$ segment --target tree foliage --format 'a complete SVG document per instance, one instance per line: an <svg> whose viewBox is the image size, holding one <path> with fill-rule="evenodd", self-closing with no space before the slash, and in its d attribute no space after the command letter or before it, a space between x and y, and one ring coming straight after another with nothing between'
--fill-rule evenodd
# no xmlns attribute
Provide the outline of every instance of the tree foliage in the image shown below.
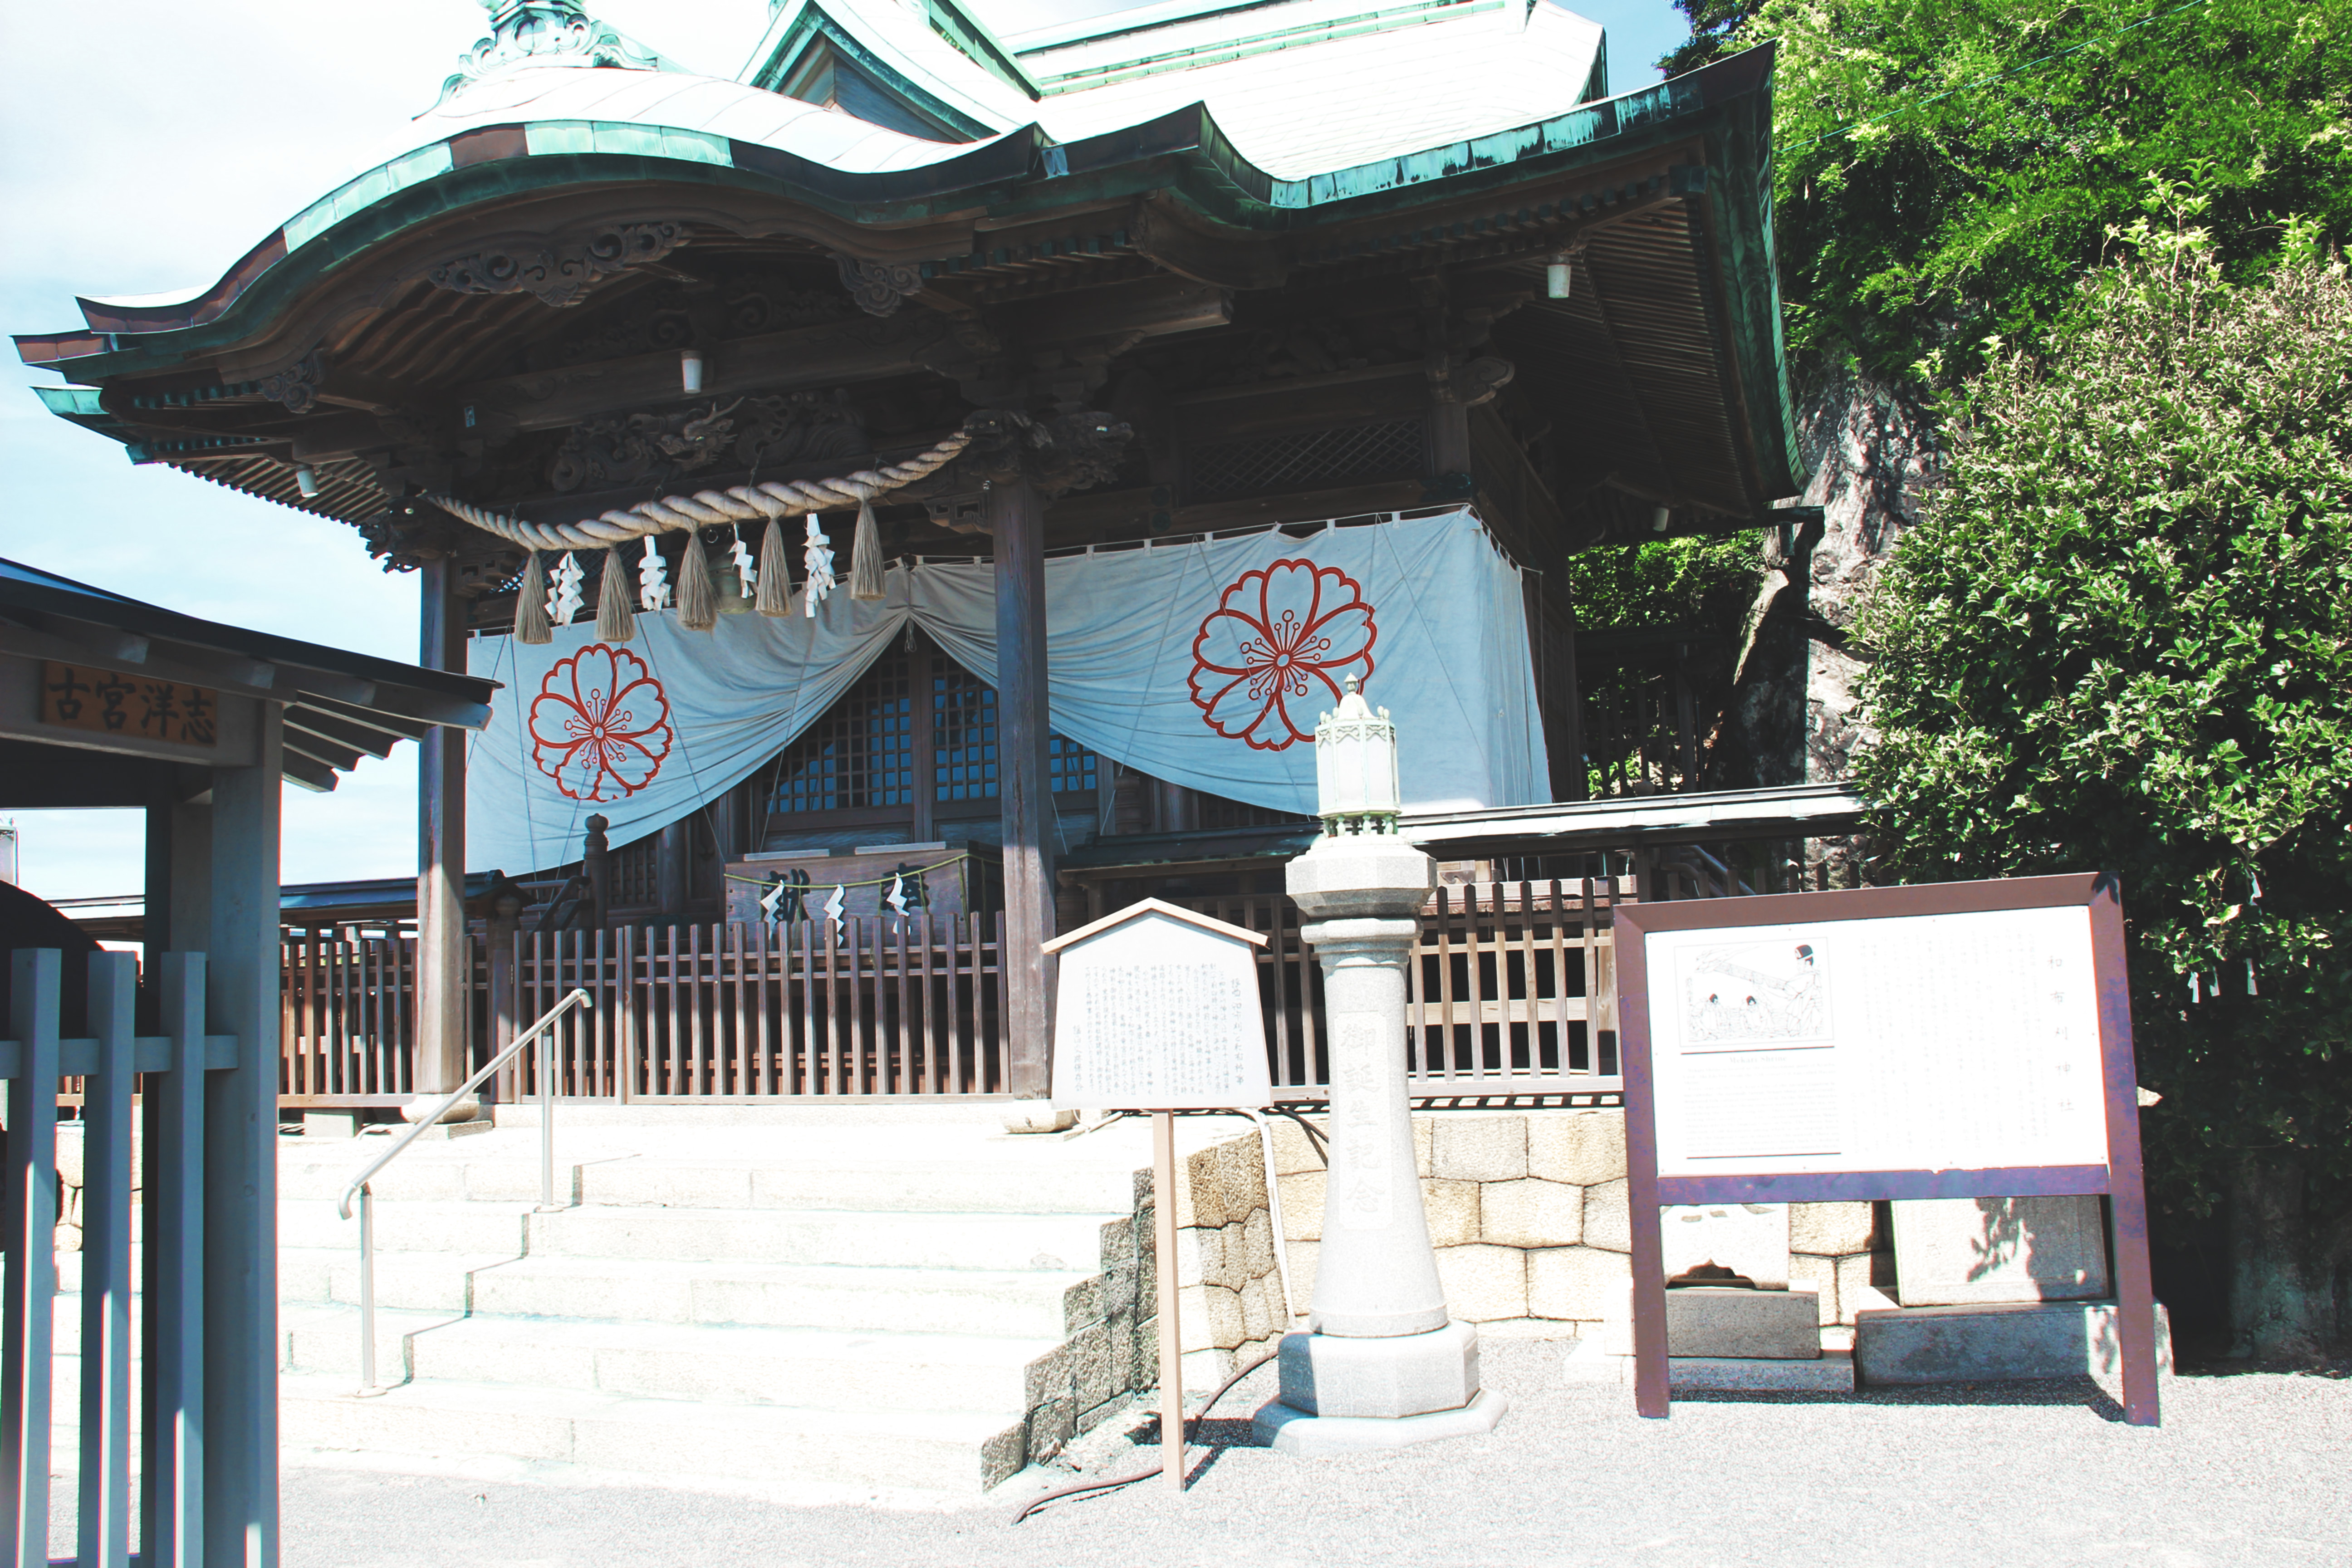
<svg viewBox="0 0 2352 1568"><path fill-rule="evenodd" d="M2343 244L2352 223L2352 0L1680 0L1703 44L1726 37L1738 47L1778 39L1775 110L1777 229L1790 344L1800 373L1852 357L1875 375L1949 386L2009 343L2030 344L2065 311L2080 277L2123 252L2116 237L2147 216L2153 176L2204 191L2221 266L2241 281L2255 274L2298 223L2304 238Z"/></svg>
<svg viewBox="0 0 2352 1568"><path fill-rule="evenodd" d="M2146 1118L2159 1200L2203 1213L2248 1152L2293 1159L2345 1195L2352 1187L2352 284L2342 264L2294 258L2256 283L2235 286L2185 229L2167 257L2115 268L2086 284L2042 358L2004 350L1947 406L1947 473L1920 525L1904 538L1860 626L1877 659L1866 684L1867 717L1880 737L1861 765L1877 846L1897 876L1927 880L2094 869L2121 876L2142 1081L2166 1097Z"/></svg>

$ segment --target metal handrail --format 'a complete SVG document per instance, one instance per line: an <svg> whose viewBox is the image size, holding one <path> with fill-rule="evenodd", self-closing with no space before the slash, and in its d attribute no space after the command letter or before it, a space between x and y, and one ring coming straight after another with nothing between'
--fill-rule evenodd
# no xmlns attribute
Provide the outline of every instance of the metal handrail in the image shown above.
<svg viewBox="0 0 2352 1568"><path fill-rule="evenodd" d="M352 1178L339 1198L339 1215L345 1220L352 1218L352 1199L357 1194L361 1225L362 1395L379 1394L375 1372L373 1194L369 1183L459 1101L536 1040L540 1045L537 1066L541 1130L541 1211L554 1209L552 1141L553 1072L548 1031L565 1012L575 1005L593 1007L593 1000L585 989L574 988L462 1084Z"/></svg>

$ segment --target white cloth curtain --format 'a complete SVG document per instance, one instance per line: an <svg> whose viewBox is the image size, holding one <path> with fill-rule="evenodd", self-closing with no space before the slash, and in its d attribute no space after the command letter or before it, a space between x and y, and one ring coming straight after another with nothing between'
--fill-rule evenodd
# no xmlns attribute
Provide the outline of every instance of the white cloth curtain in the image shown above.
<svg viewBox="0 0 2352 1568"><path fill-rule="evenodd" d="M1470 512L1149 546L1103 548L1046 561L1049 706L1055 731L1139 772L1223 796L1307 815L1316 806L1312 727L1351 672L1399 723L1402 789L1411 808L1435 811L1527 804L1548 797L1548 773L1517 572ZM468 755L468 862L478 868L541 868L580 858L588 815L603 813L618 845L678 818L741 782L831 708L911 620L982 681L997 679L992 565L921 562L887 572L884 600L861 604L836 591L812 618L724 615L711 633L682 631L672 614L642 616L634 643L600 645L590 624L557 628L552 644L530 647L506 637L473 642L470 670L505 684Z"/></svg>

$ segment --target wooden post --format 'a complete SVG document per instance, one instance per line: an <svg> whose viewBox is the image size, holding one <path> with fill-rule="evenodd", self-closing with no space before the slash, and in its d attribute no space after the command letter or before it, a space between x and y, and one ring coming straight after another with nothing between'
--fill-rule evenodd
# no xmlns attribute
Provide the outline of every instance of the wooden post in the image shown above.
<svg viewBox="0 0 2352 1568"><path fill-rule="evenodd" d="M1181 1495L1185 1488L1184 1418L1178 1300L1176 1170L1172 1112L1164 1110L1154 1113L1154 1247L1157 1301L1160 1425L1163 1479L1170 1489Z"/></svg>
<svg viewBox="0 0 2352 1568"><path fill-rule="evenodd" d="M665 826L658 833L656 848L656 879L658 902L662 914L675 918L685 914L689 901L689 876L691 839L691 819L681 819Z"/></svg>
<svg viewBox="0 0 2352 1568"><path fill-rule="evenodd" d="M466 991L469 967L465 905L465 734L438 725L419 741L418 780L419 868L417 895L416 1058L413 1087L418 1098L405 1110L414 1116L436 1097L458 1087L467 1075ZM464 672L466 660L465 607L455 593L456 562L446 555L422 564L419 664L425 668ZM452 1107L446 1120L462 1121L473 1119L478 1103L468 1100Z"/></svg>
<svg viewBox="0 0 2352 1568"><path fill-rule="evenodd" d="M0 1366L0 1449L4 1449L10 1495L0 1502L14 1560L24 1564L47 1563L55 1310L57 1278L55 1245L59 1188L55 1162L57 1091L62 966L58 952L21 949L5 956L13 968L8 1030L17 1043L18 1068L5 1085L9 1134L0 1158L9 1265L0 1287L5 1296L5 1366Z"/></svg>
<svg viewBox="0 0 2352 1568"><path fill-rule="evenodd" d="M607 837L608 820L599 813L586 818L583 869L589 887L591 915L586 924L589 930L604 930L611 906L610 854Z"/></svg>
<svg viewBox="0 0 2352 1568"><path fill-rule="evenodd" d="M986 493L985 519L993 541L996 604L999 775L1005 898L1005 950L1002 955L1007 1003L1003 1025L1009 1089L1017 1098L1043 1098L1050 1092L1048 1059L1048 980L1042 943L1054 936L1054 881L1051 862L1052 806L1047 763L1049 728L1042 501L1030 481L1019 479L993 482Z"/></svg>
<svg viewBox="0 0 2352 1568"><path fill-rule="evenodd" d="M488 896L488 910L486 926L489 1047L494 1054L512 1041L519 1028L518 984L516 947L520 911L526 902L523 889L501 875ZM520 1072L509 1069L505 1076L511 1081L520 1081Z"/></svg>
<svg viewBox="0 0 2352 1568"><path fill-rule="evenodd" d="M205 1563L264 1568L279 1561L277 1289L277 1102L280 1068L280 954L278 883L283 710L275 702L258 701L254 764L214 770L206 1011L210 1030L236 1037L236 1066L206 1072L204 1146L205 1361L202 1372Z"/></svg>

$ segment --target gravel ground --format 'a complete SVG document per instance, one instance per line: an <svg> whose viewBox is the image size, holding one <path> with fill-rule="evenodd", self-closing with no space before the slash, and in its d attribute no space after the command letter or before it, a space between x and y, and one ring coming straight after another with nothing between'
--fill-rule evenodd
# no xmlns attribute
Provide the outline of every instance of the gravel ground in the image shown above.
<svg viewBox="0 0 2352 1568"><path fill-rule="evenodd" d="M1252 1374L1204 1426L1191 1492L1178 1500L1152 1482L1050 1504L1018 1527L1007 1522L1017 1501L1049 1483L1032 1474L982 1504L926 1510L811 1505L668 1490L295 1468L285 1472L284 1524L288 1568L663 1568L677 1565L1094 1564L1165 1568L1308 1565L1736 1565L1833 1562L1843 1568L2112 1563L2171 1567L2352 1565L2352 1376L2252 1373L2168 1379L2161 1430L2134 1429L2089 1382L1875 1392L1832 1398L1735 1394L1679 1400L1668 1422L1639 1420L1626 1388L1564 1384L1559 1343L1500 1341L1482 1348L1486 1382L1514 1405L1496 1433L1385 1455L1304 1461L1248 1446L1246 1414L1271 1394L1271 1368ZM1094 1433L1070 1458L1084 1475L1121 1474L1156 1457L1151 1416L1143 1411Z"/></svg>

